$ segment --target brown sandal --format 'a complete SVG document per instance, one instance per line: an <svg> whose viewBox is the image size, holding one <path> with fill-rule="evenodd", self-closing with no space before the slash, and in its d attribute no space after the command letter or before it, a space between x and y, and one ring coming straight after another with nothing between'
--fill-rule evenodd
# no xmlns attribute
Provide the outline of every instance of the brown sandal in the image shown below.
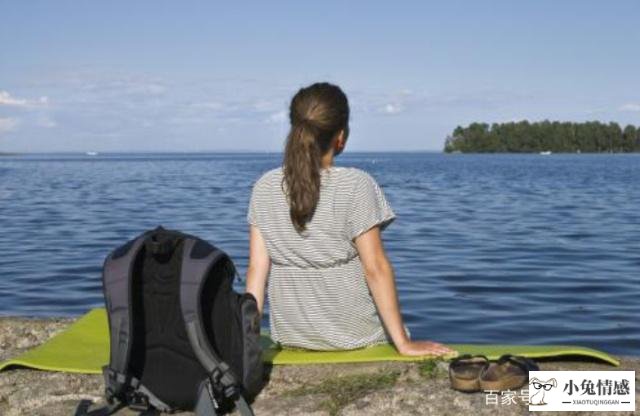
<svg viewBox="0 0 640 416"><path fill-rule="evenodd" d="M481 390L486 391L490 390L495 391L512 390L520 388L528 382L529 371L536 371L540 369L535 362L527 358L520 356L516 356L509 354L505 354L498 359L497 362L493 363L482 369L479 378L479 386Z"/></svg>
<svg viewBox="0 0 640 416"><path fill-rule="evenodd" d="M451 386L453 389L464 392L476 392L480 390L480 375L490 364L488 358L483 355L474 355L466 354L453 359L449 366L449 375Z"/></svg>

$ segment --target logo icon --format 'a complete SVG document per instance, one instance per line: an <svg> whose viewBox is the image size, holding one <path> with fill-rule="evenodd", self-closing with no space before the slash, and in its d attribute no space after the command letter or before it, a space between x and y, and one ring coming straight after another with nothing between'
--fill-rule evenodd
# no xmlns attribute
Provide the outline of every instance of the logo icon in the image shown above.
<svg viewBox="0 0 640 416"><path fill-rule="evenodd" d="M530 396L529 405L544 405L548 404L544 401L545 393L553 388L557 387L557 381L554 377L546 381L541 381L537 378L530 379L529 385L533 387L536 392Z"/></svg>
<svg viewBox="0 0 640 416"><path fill-rule="evenodd" d="M529 371L529 381L527 385L529 412L567 411L635 411L635 371L610 371L587 370L583 371Z"/></svg>

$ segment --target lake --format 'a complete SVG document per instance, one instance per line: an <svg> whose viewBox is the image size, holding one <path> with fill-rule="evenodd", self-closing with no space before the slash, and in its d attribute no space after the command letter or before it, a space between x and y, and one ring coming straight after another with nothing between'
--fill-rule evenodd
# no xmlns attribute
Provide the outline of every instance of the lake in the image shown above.
<svg viewBox="0 0 640 416"><path fill-rule="evenodd" d="M381 185L398 218L382 234L396 275L403 315L414 337L444 342L481 343L580 344L619 354L640 354L640 154L563 155L448 155L436 153L346 153L336 159L337 166L354 166L370 172ZM109 251L147 229L160 225L199 235L230 254L244 279L247 264L248 244L247 207L252 184L262 172L280 165L280 153L222 153L214 154L64 155L3 156L0 160L0 315L74 316L103 305L100 277L102 262ZM263 326L268 328L268 313L264 314Z"/></svg>

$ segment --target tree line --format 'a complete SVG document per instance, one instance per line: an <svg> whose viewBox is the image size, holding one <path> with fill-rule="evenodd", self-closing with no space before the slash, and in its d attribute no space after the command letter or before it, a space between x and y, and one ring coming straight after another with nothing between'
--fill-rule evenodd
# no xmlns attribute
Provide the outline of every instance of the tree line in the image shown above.
<svg viewBox="0 0 640 416"><path fill-rule="evenodd" d="M640 152L640 128L629 124L623 129L616 123L612 122L608 124L594 121L580 123L551 121L546 120L539 122L530 122L526 121L488 124L484 123L473 123L465 127L459 126L446 138L444 151L448 153L454 152L471 153L491 153L504 152L513 153L546 152L597 153L608 152L618 153L623 152Z"/></svg>

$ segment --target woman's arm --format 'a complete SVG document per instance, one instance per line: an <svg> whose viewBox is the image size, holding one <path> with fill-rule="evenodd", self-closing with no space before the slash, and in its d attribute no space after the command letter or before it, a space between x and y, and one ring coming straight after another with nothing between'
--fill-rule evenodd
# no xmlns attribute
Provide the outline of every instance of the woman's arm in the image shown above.
<svg viewBox="0 0 640 416"><path fill-rule="evenodd" d="M381 238L379 226L375 226L354 239L365 273L366 279L381 318L396 347L401 354L408 355L444 354L455 352L439 343L427 341L410 341L404 329L402 317L400 311L393 269L386 255Z"/></svg>
<svg viewBox="0 0 640 416"><path fill-rule="evenodd" d="M256 299L260 316L262 316L264 302L265 288L270 269L271 263L266 247L266 245L258 227L252 224L250 225L249 252L249 264L246 277L246 292L253 294Z"/></svg>

